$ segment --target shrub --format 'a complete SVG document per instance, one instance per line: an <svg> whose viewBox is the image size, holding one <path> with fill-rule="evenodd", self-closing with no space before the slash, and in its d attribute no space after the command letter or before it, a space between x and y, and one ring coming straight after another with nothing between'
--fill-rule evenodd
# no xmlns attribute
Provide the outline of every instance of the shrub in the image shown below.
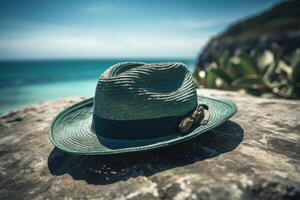
<svg viewBox="0 0 300 200"><path fill-rule="evenodd" d="M270 50L266 50L260 55L253 51L249 53L238 50L233 56L229 56L228 52L225 52L214 60L214 61L204 66L203 69L197 68L194 72L194 77L199 87L223 89L224 90L244 90L249 93L262 96L271 96L287 98L300 98L300 49L298 49L289 56L282 56L280 48L278 47Z"/></svg>

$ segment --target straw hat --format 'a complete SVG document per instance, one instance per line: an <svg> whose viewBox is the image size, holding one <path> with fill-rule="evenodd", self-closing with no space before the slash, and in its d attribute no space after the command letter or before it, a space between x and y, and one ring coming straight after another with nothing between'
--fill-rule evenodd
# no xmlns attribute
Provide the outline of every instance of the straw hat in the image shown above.
<svg viewBox="0 0 300 200"><path fill-rule="evenodd" d="M115 154L148 150L163 147L188 140L197 136L221 124L231 117L237 110L236 105L229 101L210 98L202 96L197 96L196 89L191 73L187 69L185 65L181 63L154 63L127 62L114 65L106 70L100 77L97 84L95 92L95 97L84 100L64 110L55 117L50 126L49 135L51 142L57 147L62 150L73 154L88 155L94 155Z"/></svg>

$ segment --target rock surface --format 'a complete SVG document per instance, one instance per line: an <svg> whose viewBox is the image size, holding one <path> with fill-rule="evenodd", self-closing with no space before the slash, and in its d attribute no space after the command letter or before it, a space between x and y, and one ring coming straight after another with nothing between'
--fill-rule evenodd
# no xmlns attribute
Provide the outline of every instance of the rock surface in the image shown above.
<svg viewBox="0 0 300 200"><path fill-rule="evenodd" d="M234 92L226 92L211 90L200 90L204 94L229 99L234 101L239 106L239 111L230 121L219 127L188 142L159 150L120 156L75 156L69 155L55 148L48 139L48 125L52 118L64 108L83 98L70 98L36 105L23 110L10 113L0 118L0 199L145 199L289 199L300 199L300 101L269 99L258 98Z"/></svg>

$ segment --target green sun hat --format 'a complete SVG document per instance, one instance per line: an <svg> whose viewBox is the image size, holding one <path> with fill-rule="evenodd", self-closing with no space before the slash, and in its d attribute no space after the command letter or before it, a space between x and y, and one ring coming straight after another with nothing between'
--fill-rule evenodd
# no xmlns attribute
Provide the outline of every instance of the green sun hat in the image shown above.
<svg viewBox="0 0 300 200"><path fill-rule="evenodd" d="M100 77L97 84L94 97L84 100L65 109L56 116L50 125L49 133L49 137L52 143L58 148L69 153L79 155L108 155L142 151L160 148L189 140L222 124L237 112L237 107L233 102L197 95L196 91L196 87L191 74L183 63L156 63L124 62L112 66L105 71Z"/></svg>

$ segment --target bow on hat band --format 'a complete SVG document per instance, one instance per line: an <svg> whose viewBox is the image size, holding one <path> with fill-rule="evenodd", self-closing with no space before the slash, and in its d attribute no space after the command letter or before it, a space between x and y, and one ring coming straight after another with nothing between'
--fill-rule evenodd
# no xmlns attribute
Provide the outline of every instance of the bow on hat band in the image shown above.
<svg viewBox="0 0 300 200"><path fill-rule="evenodd" d="M208 106L204 104L201 104L197 106L193 113L189 116L184 118L180 123L178 127L179 131L183 134L184 134L188 133L191 129L193 125L205 125L208 123L209 117Z"/></svg>

